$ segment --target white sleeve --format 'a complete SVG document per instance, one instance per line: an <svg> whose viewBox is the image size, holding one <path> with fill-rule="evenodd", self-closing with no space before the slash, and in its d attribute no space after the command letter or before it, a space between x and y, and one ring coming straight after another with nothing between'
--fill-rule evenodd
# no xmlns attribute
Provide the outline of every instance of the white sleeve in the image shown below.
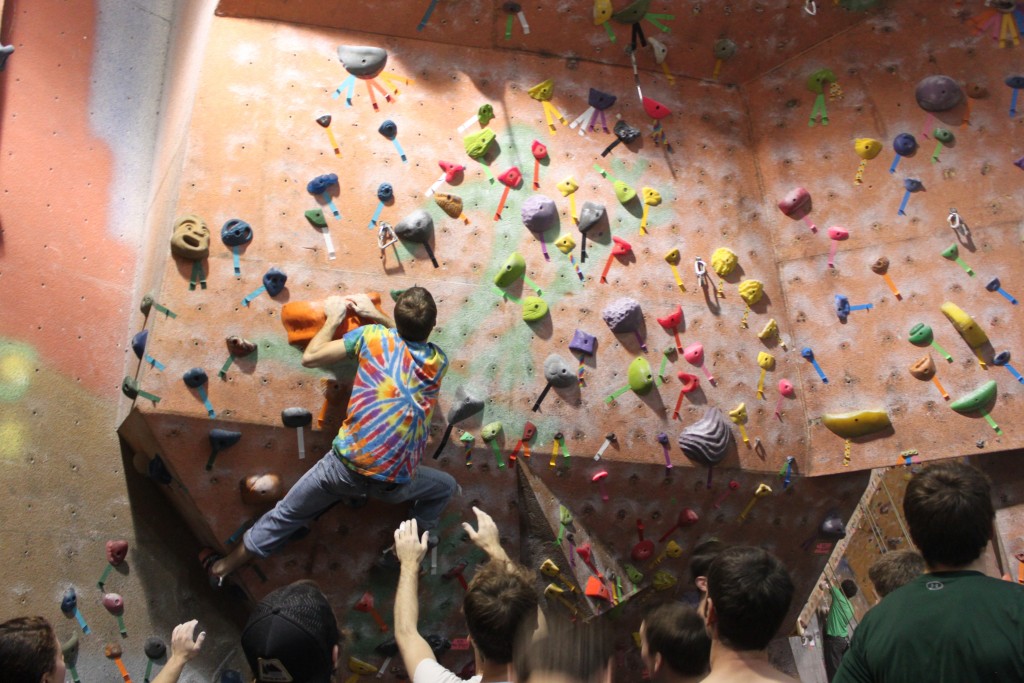
<svg viewBox="0 0 1024 683"><path fill-rule="evenodd" d="M420 662L415 671L412 678L413 683L468 683L442 666L434 660L430 659L425 659ZM480 676L476 676L468 680L472 683L479 682Z"/></svg>

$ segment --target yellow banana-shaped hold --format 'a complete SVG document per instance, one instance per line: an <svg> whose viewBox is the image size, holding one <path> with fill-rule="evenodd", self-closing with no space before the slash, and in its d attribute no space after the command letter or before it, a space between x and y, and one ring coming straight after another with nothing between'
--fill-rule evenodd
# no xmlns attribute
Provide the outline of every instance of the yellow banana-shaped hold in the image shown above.
<svg viewBox="0 0 1024 683"><path fill-rule="evenodd" d="M838 414L826 414L822 416L821 421L828 429L841 438L850 439L878 432L891 427L891 422L887 413L883 410L862 410L853 412Z"/></svg>
<svg viewBox="0 0 1024 683"><path fill-rule="evenodd" d="M940 309L950 322L972 349L976 349L989 341L985 332L977 324L970 315L965 312L955 304L947 301L941 305Z"/></svg>

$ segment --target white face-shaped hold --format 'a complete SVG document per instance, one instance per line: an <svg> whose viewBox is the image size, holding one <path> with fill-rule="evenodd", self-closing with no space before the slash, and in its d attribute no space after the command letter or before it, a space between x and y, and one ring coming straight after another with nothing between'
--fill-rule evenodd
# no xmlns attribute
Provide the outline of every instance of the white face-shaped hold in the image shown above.
<svg viewBox="0 0 1024 683"><path fill-rule="evenodd" d="M171 248L172 254L186 260L197 261L207 258L209 254L210 232L204 221L196 215L186 215L176 221L171 239Z"/></svg>

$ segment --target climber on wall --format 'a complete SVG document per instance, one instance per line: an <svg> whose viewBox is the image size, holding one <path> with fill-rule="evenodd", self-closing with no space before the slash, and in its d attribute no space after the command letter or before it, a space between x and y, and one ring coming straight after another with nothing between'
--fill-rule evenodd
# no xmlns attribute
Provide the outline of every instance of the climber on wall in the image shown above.
<svg viewBox="0 0 1024 683"><path fill-rule="evenodd" d="M264 558L277 550L297 531L339 500L363 495L391 503L412 502L411 513L421 530L430 532L431 547L438 542L433 530L457 485L452 475L419 465L429 436L430 420L448 364L446 353L427 340L436 323L436 305L429 291L419 286L402 291L395 303L394 320L377 310L368 295L332 296L325 301L326 322L309 343L302 356L303 366L314 368L328 367L353 357L358 363L347 414L330 451L302 477L281 501L250 528L228 556L207 563L211 575L219 581L253 557ZM374 323L358 327L335 341L334 333L348 312ZM385 563L398 567L397 558L388 553Z"/></svg>

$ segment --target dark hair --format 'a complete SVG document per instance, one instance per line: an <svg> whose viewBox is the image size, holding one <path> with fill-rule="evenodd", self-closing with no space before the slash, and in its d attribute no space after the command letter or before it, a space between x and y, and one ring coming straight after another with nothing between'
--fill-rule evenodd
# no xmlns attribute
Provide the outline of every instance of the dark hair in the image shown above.
<svg viewBox="0 0 1024 683"><path fill-rule="evenodd" d="M671 669L680 676L703 676L708 671L711 642L707 634L704 621L693 607L675 602L658 606L647 614L643 621L644 627L643 637L651 655L660 654Z"/></svg>
<svg viewBox="0 0 1024 683"><path fill-rule="evenodd" d="M990 540L995 513L991 499L989 478L974 467L960 462L944 461L929 466L913 477L907 487L903 506L911 537L929 566L943 565L951 567L962 567L977 559Z"/></svg>
<svg viewBox="0 0 1024 683"><path fill-rule="evenodd" d="M520 565L495 561L482 566L472 578L463 599L463 609L469 633L473 642L487 660L500 664L509 664L513 657L513 644L521 628L531 626L536 627L536 614L538 603L534 573Z"/></svg>
<svg viewBox="0 0 1024 683"><path fill-rule="evenodd" d="M43 676L54 671L58 650L55 633L49 622L42 616L14 618L0 624L0 667L5 683L38 683Z"/></svg>
<svg viewBox="0 0 1024 683"><path fill-rule="evenodd" d="M917 552L909 550L888 551L871 565L868 571L868 575L879 597L882 598L924 573L925 567L924 558Z"/></svg>
<svg viewBox="0 0 1024 683"><path fill-rule="evenodd" d="M771 641L789 610L794 590L794 586L788 572L779 560L762 549L748 546L735 546L723 550L713 562L707 573L709 598L717 615L717 632L719 640L729 648L738 651L764 650Z"/></svg>
<svg viewBox="0 0 1024 683"><path fill-rule="evenodd" d="M856 596L858 592L858 587L855 581L851 579L845 579L840 583L840 587L843 593L848 599Z"/></svg>
<svg viewBox="0 0 1024 683"><path fill-rule="evenodd" d="M708 569L713 561L728 545L714 537L695 546L692 553L689 566L691 577L691 583L696 584L697 578L702 576L706 577Z"/></svg>
<svg viewBox="0 0 1024 683"><path fill-rule="evenodd" d="M426 341L435 325L437 312L436 305L430 292L423 287L415 286L405 290L399 295L395 305L394 316L397 330L401 337L409 341L420 342Z"/></svg>
<svg viewBox="0 0 1024 683"><path fill-rule="evenodd" d="M547 622L548 631L543 637L532 641L530 633L520 632L521 645L516 648L515 667L515 680L521 683L544 683L546 673L568 678L579 683L597 683L608 669L613 652L613 642L605 620L597 619L586 622L574 622L558 619Z"/></svg>

